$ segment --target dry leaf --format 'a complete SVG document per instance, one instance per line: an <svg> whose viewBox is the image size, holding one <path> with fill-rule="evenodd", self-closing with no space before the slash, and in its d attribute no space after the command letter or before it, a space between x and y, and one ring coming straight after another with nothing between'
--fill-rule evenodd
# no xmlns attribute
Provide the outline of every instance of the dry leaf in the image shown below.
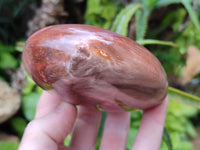
<svg viewBox="0 0 200 150"><path fill-rule="evenodd" d="M197 75L200 71L200 53L198 48L194 46L190 46L188 49L187 53L186 64L182 71L183 72L183 76L181 80L181 83L184 85L189 82L189 81L193 79L193 77Z"/></svg>

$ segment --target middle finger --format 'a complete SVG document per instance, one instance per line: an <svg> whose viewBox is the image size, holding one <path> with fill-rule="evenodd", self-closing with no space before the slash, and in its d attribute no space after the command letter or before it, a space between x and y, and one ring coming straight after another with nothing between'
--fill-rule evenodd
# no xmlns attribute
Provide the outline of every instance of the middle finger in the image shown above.
<svg viewBox="0 0 200 150"><path fill-rule="evenodd" d="M96 145L96 141L99 127L101 119L101 112L96 108L92 106L79 106L78 109L78 116L76 121L75 126L72 137L71 142L69 148L71 150L95 150Z"/></svg>

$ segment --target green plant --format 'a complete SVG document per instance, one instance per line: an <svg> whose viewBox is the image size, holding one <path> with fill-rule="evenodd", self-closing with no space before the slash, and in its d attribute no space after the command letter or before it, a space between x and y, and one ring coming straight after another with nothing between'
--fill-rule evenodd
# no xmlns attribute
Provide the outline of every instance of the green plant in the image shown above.
<svg viewBox="0 0 200 150"><path fill-rule="evenodd" d="M0 149L3 150L17 150L19 143L15 142L13 142L7 141L9 142L5 141L0 141Z"/></svg>
<svg viewBox="0 0 200 150"><path fill-rule="evenodd" d="M91 25L107 29L109 29L111 25L114 18L119 11L119 10L124 6L120 4L118 0L87 0L87 8L84 16L85 20L85 24Z"/></svg>
<svg viewBox="0 0 200 150"><path fill-rule="evenodd" d="M11 67L16 68L18 65L20 61L20 59L17 60L14 56L15 51L15 47L10 45L5 45L1 43L0 44L0 55L1 53L0 58L0 69L5 69Z"/></svg>

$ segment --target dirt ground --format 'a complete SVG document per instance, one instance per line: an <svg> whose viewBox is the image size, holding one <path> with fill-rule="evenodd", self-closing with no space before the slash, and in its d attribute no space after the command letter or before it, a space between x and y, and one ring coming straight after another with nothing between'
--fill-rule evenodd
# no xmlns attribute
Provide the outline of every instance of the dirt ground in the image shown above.
<svg viewBox="0 0 200 150"><path fill-rule="evenodd" d="M193 140L192 141L194 149L195 150L200 150L200 127L199 125L196 129L198 136Z"/></svg>

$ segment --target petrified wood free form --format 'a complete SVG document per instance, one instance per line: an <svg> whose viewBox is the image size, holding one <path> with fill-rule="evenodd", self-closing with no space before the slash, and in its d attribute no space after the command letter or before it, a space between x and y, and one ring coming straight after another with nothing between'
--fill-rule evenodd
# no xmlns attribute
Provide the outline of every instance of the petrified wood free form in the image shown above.
<svg viewBox="0 0 200 150"><path fill-rule="evenodd" d="M88 104L96 106L106 111L120 111L134 109L146 109L154 106L160 103L166 95L167 91L167 82L164 70L158 60L146 49L130 39L107 30L91 26L83 25L74 25L58 25L47 27L33 34L27 41L23 53L23 63L27 72L37 84L46 90L55 89L62 97L66 101L73 104Z"/></svg>

